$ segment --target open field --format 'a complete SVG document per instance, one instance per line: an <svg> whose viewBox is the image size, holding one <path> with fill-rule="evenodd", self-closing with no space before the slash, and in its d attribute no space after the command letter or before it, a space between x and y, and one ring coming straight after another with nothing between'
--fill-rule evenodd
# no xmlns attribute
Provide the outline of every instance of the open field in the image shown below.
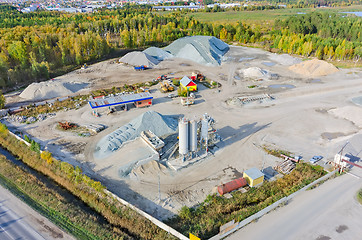
<svg viewBox="0 0 362 240"><path fill-rule="evenodd" d="M264 153L262 146L286 150L302 156L306 160L315 155L324 155L323 162L331 160L348 138L356 144L360 135L362 126L358 116L362 108L351 102L351 98L362 96L362 69L341 69L337 72L326 76L314 76L295 73L289 70L290 63L301 61L284 55L280 56L258 49L233 46L220 66L209 67L185 60L175 58L161 62L156 68L144 71L134 71L132 67L117 64L115 59L95 64L84 70L78 70L58 78L54 81L75 81L89 84L86 88L77 93L87 93L91 90L123 86L125 84L150 81L163 74L175 77L182 77L196 71L203 73L207 79L221 83L221 87L217 89L209 89L201 85L196 95L195 105L187 107L181 105L179 97L172 99L159 91L159 86L150 87L150 91L154 98L153 105L148 108L131 108L127 111L120 111L107 115L108 108L100 111L101 117L93 116L90 106L86 105L78 109L58 112L55 116L30 124L26 124L5 120L9 128L28 134L60 159L81 167L85 173L100 181L116 194L159 219L166 219L177 213L182 206L196 206L213 192L216 186L229 181L241 175L243 171L252 167L263 168L273 167L282 160ZM167 116L199 118L206 112L217 121L215 126L222 140L209 156L176 172L165 165L157 166L151 165L137 172L136 177L123 177L119 175L119 167L130 162L130 158L148 157L131 154L142 146L136 142L124 145L110 158L98 159L94 157L95 146L101 139L149 110L155 111ZM83 137L73 133L55 129L59 121L69 121L80 125L101 124L107 126L105 130L93 136ZM245 70L251 67L258 67L271 73L278 74L278 78L263 79L259 77L247 78ZM239 104L234 100L239 97L258 96L269 93L273 98L269 101L263 102L256 101L246 104ZM9 105L19 105L19 96L7 97ZM143 155L150 154L144 150ZM161 163L168 162L164 158Z"/></svg>
<svg viewBox="0 0 362 240"><path fill-rule="evenodd" d="M229 23L230 24L235 24L239 21L245 22L245 23L250 25L258 23L263 23L270 24L270 28L275 20L276 19L282 20L299 13L309 13L315 11L319 11L323 12L327 11L332 13L336 13L352 11L362 11L362 5L358 5L356 6L343 7L327 8L305 8L283 9L268 10L258 11L232 11L208 13L204 12L198 12L189 14L197 20L204 22L217 22L223 24Z"/></svg>

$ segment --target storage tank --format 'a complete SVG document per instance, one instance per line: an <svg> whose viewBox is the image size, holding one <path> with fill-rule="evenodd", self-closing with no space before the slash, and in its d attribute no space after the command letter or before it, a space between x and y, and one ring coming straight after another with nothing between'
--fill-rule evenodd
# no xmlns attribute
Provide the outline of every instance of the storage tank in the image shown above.
<svg viewBox="0 0 362 240"><path fill-rule="evenodd" d="M204 116L201 121L201 139L207 139L208 131L208 120L206 116L204 114Z"/></svg>
<svg viewBox="0 0 362 240"><path fill-rule="evenodd" d="M179 154L184 155L185 155L188 153L189 137L188 121L186 118L182 118L179 122Z"/></svg>
<svg viewBox="0 0 362 240"><path fill-rule="evenodd" d="M218 191L220 195L231 192L239 188L243 187L247 185L247 180L246 182L245 178L241 177L241 178L236 179L220 186L218 186Z"/></svg>
<svg viewBox="0 0 362 240"><path fill-rule="evenodd" d="M190 135L189 142L189 147L190 151L195 152L197 151L197 122L195 120L191 120L189 126L189 137Z"/></svg>

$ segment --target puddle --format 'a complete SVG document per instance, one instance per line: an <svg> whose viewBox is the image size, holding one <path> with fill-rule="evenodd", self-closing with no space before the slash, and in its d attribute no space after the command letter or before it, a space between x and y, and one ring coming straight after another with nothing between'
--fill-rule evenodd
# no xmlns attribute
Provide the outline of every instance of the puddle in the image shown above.
<svg viewBox="0 0 362 240"><path fill-rule="evenodd" d="M325 139L330 140L343 136L345 136L345 134L340 132L325 132L321 134L322 138Z"/></svg>
<svg viewBox="0 0 362 240"><path fill-rule="evenodd" d="M337 227L336 230L337 233L341 233L349 228L345 225L341 225Z"/></svg>
<svg viewBox="0 0 362 240"><path fill-rule="evenodd" d="M234 79L238 80L242 79L237 75L236 76L235 74Z"/></svg>
<svg viewBox="0 0 362 240"><path fill-rule="evenodd" d="M262 64L267 66L272 67L276 65L276 63L272 62L262 62Z"/></svg>
<svg viewBox="0 0 362 240"><path fill-rule="evenodd" d="M321 81L321 79L313 79L312 78L311 83L320 83Z"/></svg>
<svg viewBox="0 0 362 240"><path fill-rule="evenodd" d="M240 62L244 61L251 60L255 59L255 57L242 57L244 58L240 58L239 61Z"/></svg>
<svg viewBox="0 0 362 240"><path fill-rule="evenodd" d="M328 236L321 235L317 237L316 240L328 240L332 239Z"/></svg>
<svg viewBox="0 0 362 240"><path fill-rule="evenodd" d="M362 96L360 96L358 97L352 98L351 101L355 104L359 106L362 106Z"/></svg>
<svg viewBox="0 0 362 240"><path fill-rule="evenodd" d="M295 86L290 84L272 84L274 85L270 85L267 87L274 89L290 89L295 88Z"/></svg>

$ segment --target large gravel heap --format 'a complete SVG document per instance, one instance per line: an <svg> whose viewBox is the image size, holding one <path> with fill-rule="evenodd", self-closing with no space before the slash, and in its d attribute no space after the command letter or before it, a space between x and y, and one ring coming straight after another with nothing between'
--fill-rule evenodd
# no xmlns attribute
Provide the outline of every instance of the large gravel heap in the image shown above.
<svg viewBox="0 0 362 240"><path fill-rule="evenodd" d="M159 63L159 60L158 60L144 52L136 51L132 52L130 52L126 54L126 55L119 59L119 62L127 64L134 66L139 66L143 65L149 68L153 68L155 66Z"/></svg>
<svg viewBox="0 0 362 240"><path fill-rule="evenodd" d="M175 41L163 49L169 52L176 57L182 58L194 61L200 64L207 65L221 65L221 58L229 49L229 45L220 40L214 37L208 36L189 36L187 37L181 38Z"/></svg>
<svg viewBox="0 0 362 240"><path fill-rule="evenodd" d="M50 99L60 97L72 95L88 86L88 83L66 82L61 81L57 80L51 80L43 82L37 83L33 83L26 88L19 96L26 100L30 100L34 101Z"/></svg>
<svg viewBox="0 0 362 240"><path fill-rule="evenodd" d="M302 75L311 76L322 76L330 74L339 71L334 65L325 61L320 60L316 59L311 60L305 61L295 65L290 66L289 69L294 72Z"/></svg>
<svg viewBox="0 0 362 240"><path fill-rule="evenodd" d="M143 52L151 56L160 61L162 61L166 59L173 58L174 56L168 52L160 48L156 47L150 47L146 49Z"/></svg>
<svg viewBox="0 0 362 240"><path fill-rule="evenodd" d="M95 153L95 157L100 159L107 157L120 148L125 142L130 141L140 136L141 131L149 130L158 136L162 136L171 134L176 133L178 125L178 120L172 117L167 117L160 114L154 111L149 111L132 120L132 121L127 124L119 128L115 131L109 134L104 137L97 143Z"/></svg>

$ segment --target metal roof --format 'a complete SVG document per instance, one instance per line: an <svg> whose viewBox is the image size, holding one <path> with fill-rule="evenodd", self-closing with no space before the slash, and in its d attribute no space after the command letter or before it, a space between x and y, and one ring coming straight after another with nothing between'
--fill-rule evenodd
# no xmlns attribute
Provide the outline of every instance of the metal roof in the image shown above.
<svg viewBox="0 0 362 240"><path fill-rule="evenodd" d="M148 92L143 92L141 93L124 95L120 95L112 97L108 97L104 98L94 99L88 102L92 109L109 106L123 104L145 100L153 99L153 96Z"/></svg>
<svg viewBox="0 0 362 240"><path fill-rule="evenodd" d="M191 81L192 83L192 80L186 76L185 76L180 80L180 84L184 86L185 88Z"/></svg>
<svg viewBox="0 0 362 240"><path fill-rule="evenodd" d="M246 170L244 173L252 179L254 180L263 176L265 175L258 169L256 168L253 168Z"/></svg>

